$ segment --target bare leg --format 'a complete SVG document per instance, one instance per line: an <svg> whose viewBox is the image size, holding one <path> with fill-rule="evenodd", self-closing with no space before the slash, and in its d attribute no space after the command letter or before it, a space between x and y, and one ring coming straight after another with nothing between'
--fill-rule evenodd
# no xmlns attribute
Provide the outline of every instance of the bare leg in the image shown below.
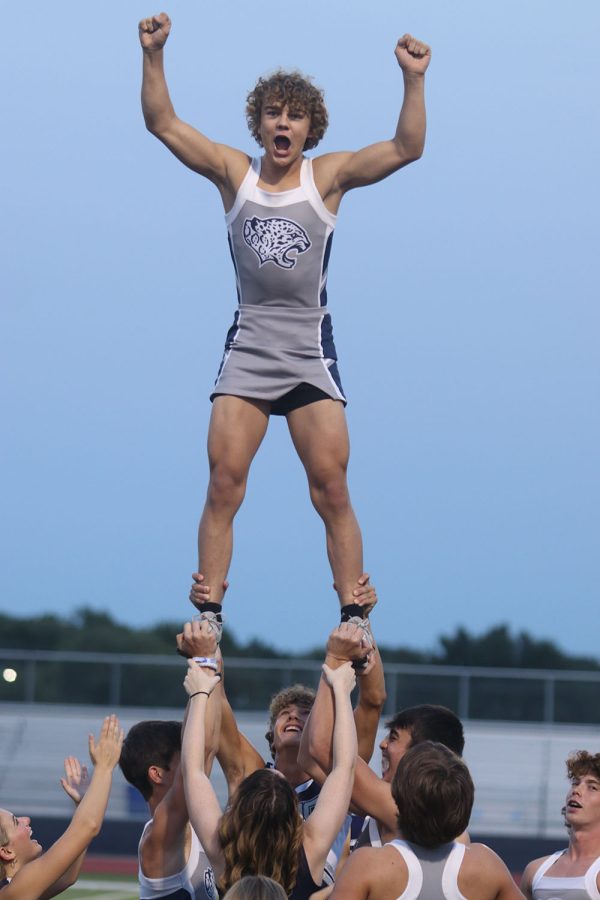
<svg viewBox="0 0 600 900"><path fill-rule="evenodd" d="M233 540L233 519L244 498L249 468L267 430L270 404L225 394L214 399L208 437L208 450L210 473L206 502L200 522L198 537L199 571L203 573L206 585L210 585L210 600L214 603L221 603L223 595L223 585L231 561Z"/></svg>
<svg viewBox="0 0 600 900"><path fill-rule="evenodd" d="M323 520L326 530L327 550L341 606L354 603L356 599L353 593L363 567L361 534L349 497L346 474L349 457L349 440L344 410L341 402L332 400L321 400L290 412L287 417L288 425L294 445L306 470L312 503Z"/></svg>

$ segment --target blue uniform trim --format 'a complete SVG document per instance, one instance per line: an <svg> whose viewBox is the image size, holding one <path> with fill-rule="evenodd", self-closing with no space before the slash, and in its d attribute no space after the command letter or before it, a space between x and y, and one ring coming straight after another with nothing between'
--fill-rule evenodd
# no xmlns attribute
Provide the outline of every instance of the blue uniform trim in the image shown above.
<svg viewBox="0 0 600 900"><path fill-rule="evenodd" d="M320 343L324 358L327 359L337 360L337 355L333 338L333 333L331 317L329 313L326 313L323 317L321 324L321 328Z"/></svg>
<svg viewBox="0 0 600 900"><path fill-rule="evenodd" d="M232 261L234 268L236 279L236 288L238 303L239 305L241 302L241 298L239 284L239 277L238 270L233 250L233 244L232 246L231 236L228 231L227 237L229 249ZM229 333L227 337L229 338Z"/></svg>
<svg viewBox="0 0 600 900"><path fill-rule="evenodd" d="M322 278L324 275L325 279L320 295L320 306L327 306L327 289L326 284L329 260L333 237L333 232L331 232L327 240L323 261L322 272Z"/></svg>

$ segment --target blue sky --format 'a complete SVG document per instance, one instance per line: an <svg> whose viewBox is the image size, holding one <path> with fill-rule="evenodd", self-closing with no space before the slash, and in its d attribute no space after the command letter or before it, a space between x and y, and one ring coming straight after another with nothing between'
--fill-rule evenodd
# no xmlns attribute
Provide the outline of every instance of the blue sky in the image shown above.
<svg viewBox="0 0 600 900"><path fill-rule="evenodd" d="M216 139L254 152L243 116L245 94L259 75L278 66L299 67L325 88L331 123L321 150L353 149L392 134L401 100L402 79L392 52L398 36L407 30L433 45L428 79L428 142L423 159L377 186L349 194L342 204L330 267L329 294L352 441L350 486L365 540L365 560L381 598L372 624L381 641L426 648L461 624L477 633L501 621L555 641L571 652L596 654L600 535L598 300L597 249L600 227L599 5L589 0L568 7L553 0L482 2L306 2L261 18L250 3L204 4L175 0L166 8L174 21L165 66L178 114ZM72 0L58 0L51 9L36 3L13 7L2 53L3 91L1 386L5 434L2 442L3 510L0 596L3 610L21 615L70 611L83 604L107 609L122 621L139 624L186 617L189 575L195 568L196 527L206 487L205 443L210 407L208 396L234 309L235 289L217 190L184 168L145 131L139 105L140 61L136 21L159 10L127 0L108 11ZM258 634L282 648L301 649L323 640L337 618L322 532L283 421L274 420L254 465L246 501L238 518L227 615L230 627L242 639Z"/></svg>

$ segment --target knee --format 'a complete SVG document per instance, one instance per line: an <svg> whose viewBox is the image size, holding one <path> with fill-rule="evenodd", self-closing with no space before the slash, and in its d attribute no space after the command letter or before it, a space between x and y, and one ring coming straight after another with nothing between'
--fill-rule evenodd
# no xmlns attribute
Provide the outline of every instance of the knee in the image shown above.
<svg viewBox="0 0 600 900"><path fill-rule="evenodd" d="M207 494L207 504L215 509L237 510L242 502L245 494L246 484L246 474L226 465L215 465L211 471Z"/></svg>
<svg viewBox="0 0 600 900"><path fill-rule="evenodd" d="M323 472L311 478L310 483L310 491L313 504L321 516L327 518L345 514L350 508L350 499L348 490L345 470L341 469Z"/></svg>

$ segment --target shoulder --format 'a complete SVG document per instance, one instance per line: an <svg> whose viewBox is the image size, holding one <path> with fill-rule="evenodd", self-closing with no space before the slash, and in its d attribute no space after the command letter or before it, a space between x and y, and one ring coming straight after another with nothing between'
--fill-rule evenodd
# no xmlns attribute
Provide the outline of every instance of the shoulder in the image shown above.
<svg viewBox="0 0 600 900"><path fill-rule="evenodd" d="M521 888L523 892L526 892L530 887L536 874L540 867L550 859L550 854L542 857L534 859L527 864L523 872L521 880Z"/></svg>

